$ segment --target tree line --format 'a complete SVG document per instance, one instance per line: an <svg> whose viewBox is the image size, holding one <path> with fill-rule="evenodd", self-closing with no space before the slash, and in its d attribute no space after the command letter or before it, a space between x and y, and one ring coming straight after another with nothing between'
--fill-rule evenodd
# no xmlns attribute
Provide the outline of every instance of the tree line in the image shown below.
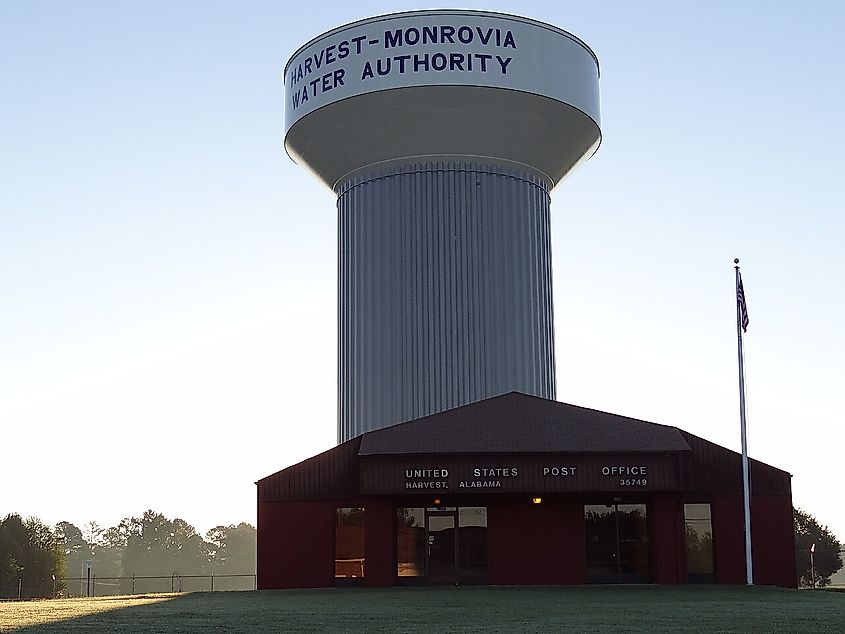
<svg viewBox="0 0 845 634"><path fill-rule="evenodd" d="M212 528L202 537L191 524L179 518L171 519L149 509L141 517L126 517L115 526L106 529L93 521L80 528L69 522L61 521L52 529L37 518L22 519L20 515L10 513L0 523L0 598L31 597L48 597L64 593L72 586L72 594L78 594L80 580L88 576L88 561L94 578L113 579L111 593L128 593L134 590L131 577L158 576L229 575L255 575L256 529L251 524L222 525Z"/></svg>

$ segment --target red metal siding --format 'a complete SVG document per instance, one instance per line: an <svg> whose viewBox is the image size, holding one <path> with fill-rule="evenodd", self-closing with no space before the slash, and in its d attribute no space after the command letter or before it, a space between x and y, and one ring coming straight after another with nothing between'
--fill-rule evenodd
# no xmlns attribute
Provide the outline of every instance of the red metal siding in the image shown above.
<svg viewBox="0 0 845 634"><path fill-rule="evenodd" d="M572 501L552 500L536 505L523 496L515 499L502 498L488 505L488 539L490 584L576 584L584 582L584 534L583 505Z"/></svg>
<svg viewBox="0 0 845 634"><path fill-rule="evenodd" d="M751 502L752 547L755 584L788 587L796 587L796 574L794 558L794 534L792 514L792 500L790 495L778 496L753 496ZM740 496L710 498L714 536L716 574L719 583L746 584L743 506L743 500Z"/></svg>
<svg viewBox="0 0 845 634"><path fill-rule="evenodd" d="M396 569L394 559L394 524L395 512L391 499L387 498L368 498L361 504L365 509L365 585L376 587L393 586L396 575Z"/></svg>
<svg viewBox="0 0 845 634"><path fill-rule="evenodd" d="M358 466L357 453L361 438L357 438L315 456L262 479L257 482L258 501L303 501L353 499L358 497Z"/></svg>
<svg viewBox="0 0 845 634"><path fill-rule="evenodd" d="M752 500L752 546L755 583L762 585L774 585L786 587L797 587L797 577L794 554L795 547L792 500L790 496L754 496Z"/></svg>
<svg viewBox="0 0 845 634"><path fill-rule="evenodd" d="M257 575L257 585L259 589L326 587L334 585L334 504L323 502L258 502Z"/></svg>
<svg viewBox="0 0 845 634"><path fill-rule="evenodd" d="M649 500L648 511L651 535L651 578L654 583L663 584L674 584L685 582L685 574L683 568L685 553L683 508L679 496L656 497Z"/></svg>
<svg viewBox="0 0 845 634"><path fill-rule="evenodd" d="M392 586L395 581L394 530L394 507L390 498L367 498L358 502L260 502L258 510L258 588L263 589L305 587L330 587L334 585L334 514L336 506L363 506L365 510L366 585L376 587ZM488 500L488 520L489 580L491 584L581 584L585 583L584 500L579 498L548 498L536 506L523 496L496 496ZM752 516L755 580L756 584L795 587L794 541L791 496L755 496L752 501ZM648 510L651 540L651 576L655 584L685 583L685 549L683 529L683 507L679 496L650 497ZM745 584L742 496L708 497L712 512L716 577L719 583Z"/></svg>
<svg viewBox="0 0 845 634"><path fill-rule="evenodd" d="M689 458L683 459L683 488L689 492L699 492L709 494L727 495L734 494L742 495L742 466L740 454L683 431L682 434L694 451ZM791 477L789 473L753 459L749 459L750 478L753 495L791 495Z"/></svg>
<svg viewBox="0 0 845 634"><path fill-rule="evenodd" d="M586 580L586 544L584 510L584 504L578 500L564 502L562 510L564 547L562 565L563 584L584 584Z"/></svg>
<svg viewBox="0 0 845 634"><path fill-rule="evenodd" d="M743 525L743 505L741 495L726 497L710 497L706 499L711 505L711 517L714 540L714 562L717 581L723 584L745 584L745 563Z"/></svg>

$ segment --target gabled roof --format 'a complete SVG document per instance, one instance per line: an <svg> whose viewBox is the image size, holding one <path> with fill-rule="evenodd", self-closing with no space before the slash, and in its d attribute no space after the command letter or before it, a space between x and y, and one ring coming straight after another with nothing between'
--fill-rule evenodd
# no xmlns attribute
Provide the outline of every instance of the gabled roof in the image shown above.
<svg viewBox="0 0 845 634"><path fill-rule="evenodd" d="M688 452L691 448L677 428L558 402L517 392L506 394L389 427L365 433L361 438L358 456L418 454L547 453L665 453Z"/></svg>

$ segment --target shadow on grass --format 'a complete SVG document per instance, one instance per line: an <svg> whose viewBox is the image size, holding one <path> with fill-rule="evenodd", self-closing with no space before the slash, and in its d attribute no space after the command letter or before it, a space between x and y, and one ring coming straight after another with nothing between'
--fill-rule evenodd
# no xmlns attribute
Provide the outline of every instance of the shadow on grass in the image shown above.
<svg viewBox="0 0 845 634"><path fill-rule="evenodd" d="M841 632L845 623L845 595L756 587L587 586L583 587L481 587L287 590L281 591L198 593L178 595L153 604L135 605L14 630L18 632L246 632L253 634L264 632L476 632L638 632L649 631L696 632L707 631L736 632Z"/></svg>

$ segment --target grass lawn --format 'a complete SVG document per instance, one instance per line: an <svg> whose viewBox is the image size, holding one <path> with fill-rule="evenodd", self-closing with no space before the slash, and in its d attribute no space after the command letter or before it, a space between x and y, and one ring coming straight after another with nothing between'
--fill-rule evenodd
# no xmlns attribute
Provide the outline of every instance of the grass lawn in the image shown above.
<svg viewBox="0 0 845 634"><path fill-rule="evenodd" d="M250 632L435 632L439 634L454 632L646 632L845 632L845 593L740 587L594 586L590 587L458 587L440 588L338 589L171 594L7 603L0 603L0 632Z"/></svg>

